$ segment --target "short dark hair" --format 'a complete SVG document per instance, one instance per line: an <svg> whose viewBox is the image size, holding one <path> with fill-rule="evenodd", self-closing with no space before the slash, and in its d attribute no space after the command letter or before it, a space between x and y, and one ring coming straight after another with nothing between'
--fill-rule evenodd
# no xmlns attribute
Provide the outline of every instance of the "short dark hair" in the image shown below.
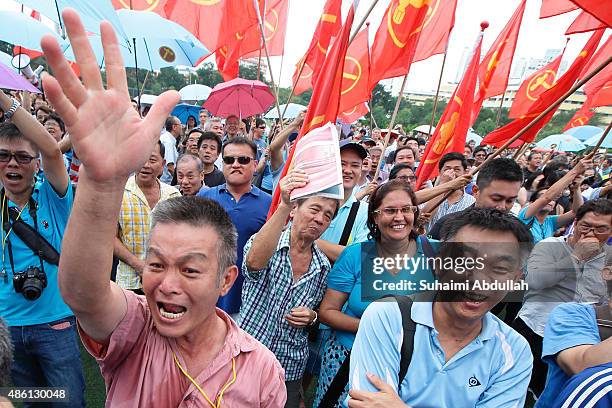
<svg viewBox="0 0 612 408"><path fill-rule="evenodd" d="M175 116L168 116L165 122L165 127L166 131L170 132L172 130L175 123Z"/></svg>
<svg viewBox="0 0 612 408"><path fill-rule="evenodd" d="M543 155L539 152L533 151L527 156L527 161L531 161L532 160L534 155L539 154L540 156Z"/></svg>
<svg viewBox="0 0 612 408"><path fill-rule="evenodd" d="M196 133L203 134L204 132L201 128L197 127L196 127L187 132L186 137L187 138L188 138L192 135L190 134Z"/></svg>
<svg viewBox="0 0 612 408"><path fill-rule="evenodd" d="M162 158L163 160L165 157L165 147L162 142L158 140L156 145L159 147L159 151Z"/></svg>
<svg viewBox="0 0 612 408"><path fill-rule="evenodd" d="M250 147L252 151L253 154L253 158L256 159L257 157L257 146L254 142L247 138L242 136L237 136L235 137L230 139L223 144L222 149L222 156L224 152L224 151L227 146L232 144L241 145L246 145Z"/></svg>
<svg viewBox="0 0 612 408"><path fill-rule="evenodd" d="M370 232L370 237L378 242L382 236L374 219L375 214L374 213L380 206L385 197L390 193L394 191L404 191L409 195L412 205L417 206L417 210L414 214L414 220L413 229L410 233L410 239L416 239L417 234L414 228L416 227L416 222L419 216L420 212L417 205L417 200L414 192L407 184L397 180L391 180L377 187L370 197L368 209L367 225Z"/></svg>
<svg viewBox="0 0 612 408"><path fill-rule="evenodd" d="M224 270L236 264L237 248L237 232L235 227L226 211L216 201L194 196L184 196L172 198L159 202L155 207L152 213L151 231L158 224L185 224L195 227L209 226L215 230L219 236L217 244L218 280L219 282Z"/></svg>
<svg viewBox="0 0 612 408"><path fill-rule="evenodd" d="M399 153L403 150L408 150L412 151L413 155L414 158L416 159L418 155L418 152L415 152L415 149L407 145L406 145L399 147L395 150L394 155L394 159L396 158Z"/></svg>
<svg viewBox="0 0 612 408"><path fill-rule="evenodd" d="M547 191L549 187L547 186L541 186L543 187L538 187L531 195L529 199L529 202L532 203L536 201L541 196L543 192Z"/></svg>
<svg viewBox="0 0 612 408"><path fill-rule="evenodd" d="M598 215L603 215L605 216L612 215L612 201L608 199L602 198L590 200L585 203L576 211L575 220L577 222L581 220L587 213L592 212Z"/></svg>
<svg viewBox="0 0 612 408"><path fill-rule="evenodd" d="M438 164L438 169L441 170L448 161L456 160L460 161L462 166L465 171L468 167L468 163L466 158L464 154L456 152L452 152L444 155L443 155Z"/></svg>
<svg viewBox="0 0 612 408"><path fill-rule="evenodd" d="M419 146L425 146L427 144L426 140L422 137L417 137L417 142Z"/></svg>
<svg viewBox="0 0 612 408"><path fill-rule="evenodd" d="M2 122L0 125L0 140L13 141L23 140L27 141L32 148L36 157L38 157L40 152L39 147L31 141L26 138L15 124L10 122Z"/></svg>
<svg viewBox="0 0 612 408"><path fill-rule="evenodd" d="M202 144L205 140L211 140L216 142L217 144L217 151L219 152L221 151L222 143L221 139L218 134L210 131L205 131L207 132L203 132L198 141L198 142L197 146L199 150Z"/></svg>
<svg viewBox="0 0 612 408"><path fill-rule="evenodd" d="M479 189L482 190L489 186L493 181L498 180L513 182L518 182L522 184L523 180L523 173L517 162L510 158L496 158L491 161L482 167L478 174L476 183Z"/></svg>
<svg viewBox="0 0 612 408"><path fill-rule="evenodd" d="M266 123L263 119L259 118L256 118L255 122L255 126L258 127L262 125L266 125Z"/></svg>
<svg viewBox="0 0 612 408"><path fill-rule="evenodd" d="M527 190L531 189L536 178L537 178L543 174L541 170L537 170L534 172L529 176L525 179L524 186ZM544 179L540 180L540 184L541 184L543 180Z"/></svg>
<svg viewBox="0 0 612 408"><path fill-rule="evenodd" d="M406 169L410 169L414 174L414 169L407 164L405 163L400 163L394 165L389 174L389 180L393 180L397 178L399 172Z"/></svg>
<svg viewBox="0 0 612 408"><path fill-rule="evenodd" d="M45 105L41 105L35 110L35 114L37 114L40 109L48 115L54 112L53 111L53 110L47 106Z"/></svg>
<svg viewBox="0 0 612 408"><path fill-rule="evenodd" d="M441 231L441 237L442 241L448 241L457 235L460 229L467 226L477 227L483 229L504 232L511 232L520 244L532 244L533 238L529 228L514 215L506 213L494 208L469 207L468 209L456 213L455 216L449 218L443 225Z"/></svg>
<svg viewBox="0 0 612 408"><path fill-rule="evenodd" d="M405 145L408 141L413 141L417 142L418 145L418 138L413 136L406 136L403 141Z"/></svg>
<svg viewBox="0 0 612 408"><path fill-rule="evenodd" d="M54 113L49 113L44 119L42 123L44 125L47 121L52 120L56 121L61 129L62 133L65 133L65 126L64 122L60 116Z"/></svg>

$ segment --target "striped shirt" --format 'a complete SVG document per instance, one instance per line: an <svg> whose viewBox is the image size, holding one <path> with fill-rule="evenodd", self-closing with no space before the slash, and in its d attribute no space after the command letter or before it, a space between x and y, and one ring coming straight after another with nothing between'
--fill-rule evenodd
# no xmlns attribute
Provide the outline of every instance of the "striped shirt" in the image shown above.
<svg viewBox="0 0 612 408"><path fill-rule="evenodd" d="M453 204L449 204L448 199L444 200L439 206L435 214L433 214L431 218L428 226L428 230L432 228L439 219L448 214L451 214L465 209L475 203L474 197L464 192L460 200Z"/></svg>
<svg viewBox="0 0 612 408"><path fill-rule="evenodd" d="M238 321L241 328L261 342L273 352L285 370L286 382L302 379L308 356L308 341L306 331L289 325L285 317L293 308L301 306L316 309L322 300L327 284L327 276L331 268L329 261L313 242L312 249L312 259L307 272L295 282L290 259L290 239L291 227L287 227L281 235L276 250L265 269L253 271L248 270L246 264L247 255L252 245L255 235L249 239L244 248L242 271L245 277L242 294L242 304Z"/></svg>
<svg viewBox="0 0 612 408"><path fill-rule="evenodd" d="M150 217L152 211L144 194L136 183L135 176L131 176L128 180L125 187L122 202L119 218L119 238L128 250L139 258L143 260L145 256L146 244L150 230ZM119 286L125 289L138 289L142 287L141 281L137 272L130 266L122 261L119 261L117 269L116 282ZM160 202L173 197L177 197L181 195L176 188L158 181L160 188Z"/></svg>

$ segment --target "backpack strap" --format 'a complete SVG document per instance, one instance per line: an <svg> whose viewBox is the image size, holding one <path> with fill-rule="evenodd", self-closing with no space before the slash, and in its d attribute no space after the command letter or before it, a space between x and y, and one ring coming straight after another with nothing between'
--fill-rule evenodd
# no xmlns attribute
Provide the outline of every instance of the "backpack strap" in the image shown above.
<svg viewBox="0 0 612 408"><path fill-rule="evenodd" d="M411 317L411 311L413 304L412 299L406 296L394 295L399 307L402 317L403 339L401 351L400 367L399 369L398 390L406 375L412 358L414 347L414 340L416 329L416 324Z"/></svg>
<svg viewBox="0 0 612 408"><path fill-rule="evenodd" d="M434 258L436 255L436 253L431 243L426 235L422 235L417 238L421 241L421 243L423 252L426 257L430 258Z"/></svg>
<svg viewBox="0 0 612 408"><path fill-rule="evenodd" d="M612 337L612 313L608 304L606 304L595 306L596 320L599 332L600 338L602 342L607 339Z"/></svg>
<svg viewBox="0 0 612 408"><path fill-rule="evenodd" d="M360 205L360 201L355 201L352 205L343 230L341 237L338 244L342 246L346 246L350 237L350 234L355 222L358 210Z"/></svg>

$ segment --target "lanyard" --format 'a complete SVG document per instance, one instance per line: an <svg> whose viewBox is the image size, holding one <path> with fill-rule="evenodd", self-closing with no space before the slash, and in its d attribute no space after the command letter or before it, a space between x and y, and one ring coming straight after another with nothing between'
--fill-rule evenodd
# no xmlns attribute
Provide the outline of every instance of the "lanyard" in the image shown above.
<svg viewBox="0 0 612 408"><path fill-rule="evenodd" d="M210 405L213 408L221 408L221 401L224 393L236 380L235 357L232 358L232 379L224 385L218 395L216 403L217 404L213 403L201 387L197 383L187 372L181 365L175 353L173 351L173 358L175 363L183 374L185 375L201 394Z"/></svg>
<svg viewBox="0 0 612 408"><path fill-rule="evenodd" d="M6 284L8 280L7 274L4 269L5 255L5 246L8 242L9 258L13 275L14 275L14 266L12 250L11 243L9 239L10 234L12 231L12 223L11 225L7 232L6 231L6 236L2 238L2 271L0 274L4 279ZM2 230L4 230L5 203L7 207L7 219L8 217L8 204L6 204L6 197L4 194L2 197L2 206L1 210L2 212L1 216ZM15 221L19 220L24 210L28 207L29 203L27 203L21 210L18 215Z"/></svg>

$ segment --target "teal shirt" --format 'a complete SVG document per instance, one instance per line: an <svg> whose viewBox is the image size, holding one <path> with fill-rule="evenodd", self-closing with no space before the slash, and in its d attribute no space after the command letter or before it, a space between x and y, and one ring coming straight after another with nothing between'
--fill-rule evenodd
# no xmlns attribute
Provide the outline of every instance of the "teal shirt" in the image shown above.
<svg viewBox="0 0 612 408"><path fill-rule="evenodd" d="M26 326L47 323L67 317L73 314L61 297L58 285L58 267L44 262L44 271L47 277L47 287L43 289L41 297L34 301L26 300L21 293L15 292L13 285L13 271L10 264L9 257L8 245L3 245L3 268L7 279L0 278L0 316L6 321L9 326ZM46 178L40 179L35 185L32 197L37 203L38 208L36 213L39 233L59 252L61 248L63 235L73 203L73 190L69 186L66 193L60 198ZM38 256L18 238L15 233L11 232L8 238L11 242L14 264L14 272L19 273L32 266L40 268L40 262ZM27 207L21 214L21 219L29 225L34 226ZM16 206L13 202L7 201L10 207ZM6 238L6 233L3 229L2 238Z"/></svg>
<svg viewBox="0 0 612 408"><path fill-rule="evenodd" d="M338 212L328 227L320 238L335 244L339 243L347 221L352 205L357 201L354 194L338 209ZM347 245L366 241L368 238L369 230L367 226L368 208L368 204L362 201L360 203Z"/></svg>
<svg viewBox="0 0 612 408"><path fill-rule="evenodd" d="M526 218L525 214L527 213L528 206L520 210L518 217L523 223L528 225L531 224L530 230L533 236L534 244L546 238L552 237L557 229L561 227L556 220L560 217L556 215L551 215L546 217L543 223L539 223L539 221L534 217Z"/></svg>

